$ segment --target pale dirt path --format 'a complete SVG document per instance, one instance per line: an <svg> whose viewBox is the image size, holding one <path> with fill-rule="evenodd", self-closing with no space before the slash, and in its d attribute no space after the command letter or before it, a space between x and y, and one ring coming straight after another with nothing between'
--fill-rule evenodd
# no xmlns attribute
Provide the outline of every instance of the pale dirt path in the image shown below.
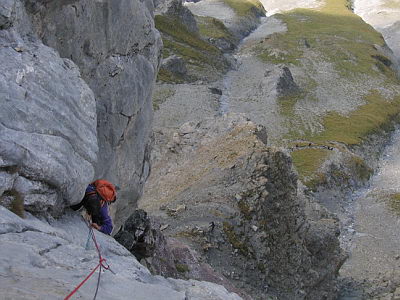
<svg viewBox="0 0 400 300"><path fill-rule="evenodd" d="M349 244L350 256L340 271L341 277L348 281L354 281L353 292L344 292L342 299L400 299L393 293L400 285L400 217L391 211L388 202L389 195L400 192L400 131L394 135L393 143L386 150L380 163L380 169L371 182L371 186L357 199L354 214L354 234Z"/></svg>

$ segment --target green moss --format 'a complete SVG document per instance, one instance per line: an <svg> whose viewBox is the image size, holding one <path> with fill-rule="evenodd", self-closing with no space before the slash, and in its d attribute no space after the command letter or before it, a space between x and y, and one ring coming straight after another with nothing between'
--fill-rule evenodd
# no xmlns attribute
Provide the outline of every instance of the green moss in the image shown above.
<svg viewBox="0 0 400 300"><path fill-rule="evenodd" d="M387 85L399 84L395 74L390 67L392 63L388 58L379 53L375 45L384 45L384 41L381 35L348 9L348 0L327 0L325 6L319 9L298 9L278 16L288 25L288 32L274 34L253 49L263 61L271 63L279 63L299 65L305 62L304 68L308 68L309 57L304 54L310 49L319 53L320 61L330 61L341 77L349 81L358 80L364 75L380 77L385 76ZM356 110L346 115L342 115L336 112L330 112L324 116L316 116L325 130L321 131L311 130L301 116L297 115L293 108L299 100L310 101L318 101L313 93L317 85L313 79L303 78L301 86L302 92L296 95L281 97L278 101L280 112L285 118L288 131L287 139L302 139L324 144L330 141L335 141L351 145L360 144L367 135L375 132L388 125L399 112L400 97L388 101L375 90L365 97L366 104L361 106Z"/></svg>
<svg viewBox="0 0 400 300"><path fill-rule="evenodd" d="M176 270L180 273L186 273L190 271L189 267L187 266L189 265L177 263L175 264Z"/></svg>
<svg viewBox="0 0 400 300"><path fill-rule="evenodd" d="M280 114L286 117L292 118L294 115L294 108L298 100L302 99L302 94L291 94L293 95L288 95L279 97L277 100L279 107Z"/></svg>
<svg viewBox="0 0 400 300"><path fill-rule="evenodd" d="M312 178L317 171L321 166L328 156L329 151L324 149L319 149L310 148L306 149L302 149L292 152L291 156L294 164L298 172L301 179Z"/></svg>
<svg viewBox="0 0 400 300"><path fill-rule="evenodd" d="M266 269L265 263L261 263L261 262L257 264L257 268L260 272L265 273Z"/></svg>
<svg viewBox="0 0 400 300"><path fill-rule="evenodd" d="M210 38L219 39L223 38L234 43L235 39L233 36L223 23L219 20L211 17L196 16L196 19L199 29L200 36L207 38Z"/></svg>
<svg viewBox="0 0 400 300"><path fill-rule="evenodd" d="M318 187L323 185L327 183L327 175L324 173L318 172L314 174L313 175L310 179L305 180L303 183L307 186L309 190L314 191L316 191Z"/></svg>
<svg viewBox="0 0 400 300"><path fill-rule="evenodd" d="M400 216L400 193L395 193L397 194L392 194L389 199L389 205L391 210L395 213Z"/></svg>
<svg viewBox="0 0 400 300"><path fill-rule="evenodd" d="M160 70L158 80L173 83L180 83L186 81L194 81L203 73L207 74L208 71L224 72L228 68L228 64L221 51L216 47L210 43L202 39L199 34L191 32L176 18L159 15L155 17L156 28L162 33L163 43L164 44L163 53L164 58L174 54L180 56L185 62L191 75L187 75L183 78L178 77L165 70Z"/></svg>
<svg viewBox="0 0 400 300"><path fill-rule="evenodd" d="M342 1L328 0L326 6L319 10L299 9L283 14L277 16L287 24L288 30L286 33L275 34L270 37L262 44L258 46L256 51L263 61L274 63L282 63L299 65L301 60L304 56L304 52L309 48L318 50L321 54L321 58L332 63L337 71L342 75L351 78L352 74L374 74L380 72L374 68L376 62L373 56L380 54L373 45L384 45L384 41L381 35L359 17L346 8L346 1Z"/></svg>
<svg viewBox="0 0 400 300"><path fill-rule="evenodd" d="M335 141L351 145L360 144L364 138L371 134L379 132L379 130L387 128L393 119L397 118L400 112L400 96L391 101L388 101L376 91L372 91L366 98L367 103L361 106L356 110L352 112L347 116L341 115L335 112L329 112L323 119L323 124L325 129L322 133L313 135L308 135L306 139L316 142Z"/></svg>
<svg viewBox="0 0 400 300"><path fill-rule="evenodd" d="M247 257L251 255L253 255L252 254L249 249L246 245L244 241L241 240L239 236L235 233L234 227L227 222L223 222L223 230L227 237L229 242L232 246L234 249L238 249L241 254Z"/></svg>
<svg viewBox="0 0 400 300"><path fill-rule="evenodd" d="M169 83L183 83L184 81L185 80L181 77L169 71L162 68L161 68L157 76L157 80ZM153 102L153 109L155 110L159 109L158 103Z"/></svg>
<svg viewBox="0 0 400 300"><path fill-rule="evenodd" d="M189 62L196 65L203 65L211 60L210 59L205 53L193 48L176 42L172 40L166 39L164 41L163 39L164 45L164 49L168 49L169 52L177 54L185 60L185 62Z"/></svg>
<svg viewBox="0 0 400 300"><path fill-rule="evenodd" d="M366 163L363 159L359 157L354 155L349 163L349 165L353 168L355 172L358 177L359 178L364 181L369 180L373 173L373 171Z"/></svg>
<svg viewBox="0 0 400 300"><path fill-rule="evenodd" d="M185 25L173 18L165 16L157 15L155 18L155 24L157 29L163 33L168 35L172 37L176 41L192 47L196 49L202 50L216 54L220 51L214 46L201 39L198 35L188 30Z"/></svg>
<svg viewBox="0 0 400 300"><path fill-rule="evenodd" d="M223 2L233 9L239 17L240 16L259 16L265 14L265 10L262 4L257 0L223 0Z"/></svg>
<svg viewBox="0 0 400 300"><path fill-rule="evenodd" d="M251 220L252 218L251 213L251 209L245 200L241 199L238 203L238 207L243 216L246 220Z"/></svg>

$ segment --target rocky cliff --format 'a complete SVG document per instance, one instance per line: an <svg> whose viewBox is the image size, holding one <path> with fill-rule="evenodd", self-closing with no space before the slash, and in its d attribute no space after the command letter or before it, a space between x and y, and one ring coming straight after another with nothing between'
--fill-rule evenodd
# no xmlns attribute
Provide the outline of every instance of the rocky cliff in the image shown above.
<svg viewBox="0 0 400 300"><path fill-rule="evenodd" d="M93 244L87 242L88 229L80 217L67 214L57 221L45 222L27 214L26 219L22 219L0 205L0 285L2 289L2 299L64 299L90 272L98 263L98 256ZM206 282L178 280L152 276L147 269L138 263L134 256L112 238L97 232L96 236L101 248L102 254L115 274L108 271L102 274L97 299L127 299L150 300L169 299L174 300L197 299L228 300L240 300L240 296L228 292L221 286ZM84 299L89 299L93 297L96 289L97 279L92 278L72 297Z"/></svg>
<svg viewBox="0 0 400 300"><path fill-rule="evenodd" d="M158 32L154 27L152 1L45 1L15 1L5 1L1 5L1 25L2 51L7 55L6 64L2 63L2 92L8 101L3 101L2 124L6 128L1 132L9 135L3 138L2 165L5 169L2 176L6 183L2 192L11 197L16 193L22 197L28 205L41 197L43 206L56 214L61 212L64 206L79 201L86 185L94 178L107 178L120 188L116 215L118 220L126 219L142 192L143 185L149 173L149 158L152 115L151 99L153 86L158 70L162 43ZM20 150L12 147L16 142Z"/></svg>
<svg viewBox="0 0 400 300"><path fill-rule="evenodd" d="M251 231L242 228L260 220L251 213L247 219L238 217L254 207L263 206L255 200L246 206L248 195L231 193L230 186L236 183L245 191L249 190L248 183L239 179L241 172L257 178L257 171L251 172L243 167L239 170L234 167L228 171L217 162L220 146L229 154L232 148L238 155L237 144L227 142L223 133L211 143L214 127L202 121L211 115L223 115L230 112L245 113L253 122L265 126L270 145L286 148L298 173L298 185L307 195L300 193L291 196L299 203L300 212L284 206L283 211L301 216L304 209L306 221L328 219L326 225L310 231L310 236L323 236L332 242L315 243L314 257L321 261L333 256L330 272L325 273L327 296L334 297L336 270L341 265L336 238L333 233L337 227L333 217L320 208L314 213L316 199L343 219L350 193L368 181L375 167L376 160L399 120L399 91L395 58L381 34L352 12L350 1L292 1L263 1L267 16L278 13L261 21L261 25L238 44L229 22L238 11L224 1L204 1L186 4L199 23L199 36L202 40L219 45L214 41L230 41L239 48L219 47L231 59L231 70L222 77L213 75L212 60L196 60L198 67L208 70L209 78L189 82L160 75L154 96L155 120L155 162L148 189L140 205L161 221L168 235L196 249L214 268L237 286L244 288L248 293L256 297L267 290L249 275L252 271L266 282L272 282L269 292L285 299L300 297L316 299L322 295L313 294L313 289L324 291L316 284L302 282L301 277L312 278L307 272L292 272L301 275L291 282L291 273L296 263L273 254L253 258L251 249L265 249L256 242L247 239ZM266 269L247 271L253 262L265 258L269 261L283 262L279 266L287 271L283 280L276 282L267 276L275 272L273 266L261 263L261 267L267 265ZM291 284L306 294L300 295L290 294L289 288ZM238 259L229 259L229 251L223 245L225 241L232 245L231 251ZM211 228L216 231L217 246L213 246ZM318 271L318 267L310 267L318 278L325 276ZM187 277L196 279L188 263ZM289 180L283 185L288 188L294 183ZM191 45L181 38L181 46ZM236 261L242 261L242 266L235 268ZM205 139L198 145L191 141ZM296 234L289 234L288 240L295 238ZM199 133L208 131L205 138ZM253 145L250 141L247 149L252 149ZM250 253L245 260L242 253Z"/></svg>
<svg viewBox="0 0 400 300"><path fill-rule="evenodd" d="M241 288L244 296L248 294L256 299L264 299L267 295L276 296L280 299L335 299L336 293L335 277L344 259L337 238L339 232L337 220L326 211L305 197L297 187L297 178L288 155L280 150L266 146L267 138L265 128L258 126L239 115L229 115L211 120L186 123L178 131L168 130L157 133L154 154L154 169L147 186L145 196L140 202L140 206L167 227L164 231L168 236L186 243L201 255L203 259L235 286ZM192 266L187 266L188 277L194 276L189 271Z"/></svg>
<svg viewBox="0 0 400 300"><path fill-rule="evenodd" d="M92 91L81 77L78 67L69 58L62 58L55 50L44 45L35 33L23 2L17 1L6 1L0 5L1 75L0 83L1 99L0 162L1 170L1 203L13 208L21 213L25 209L35 213L59 215L63 210L64 206L79 201L87 183L94 178L97 161L98 148L96 126L97 119L95 97Z"/></svg>
<svg viewBox="0 0 400 300"><path fill-rule="evenodd" d="M116 219L117 225L133 212L144 183L149 173L149 140L152 117L151 95L159 63L161 41L153 22L153 7L151 1L30 1L8 0L0 3L0 114L0 283L3 299L59 299L68 295L98 263L98 254L88 236L88 229L80 216L66 210L66 206L80 201L86 186L94 178L101 177L109 179L120 187ZM102 274L97 299L129 299L134 295L135 299L191 299L240 300L239 296L218 285L206 282L176 280L153 276L124 248L112 238L96 232L100 250L114 271ZM93 297L97 280L91 279L77 292L76 297L87 298Z"/></svg>

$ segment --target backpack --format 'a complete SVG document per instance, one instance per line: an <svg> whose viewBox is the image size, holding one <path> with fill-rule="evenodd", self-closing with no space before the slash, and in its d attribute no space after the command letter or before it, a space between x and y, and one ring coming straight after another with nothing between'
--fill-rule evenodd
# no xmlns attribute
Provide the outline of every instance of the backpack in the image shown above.
<svg viewBox="0 0 400 300"><path fill-rule="evenodd" d="M109 181L100 179L95 181L90 184L89 185L86 190L85 195L89 195L96 194L104 201L110 203L112 203L116 201L116 190L115 186L111 183Z"/></svg>

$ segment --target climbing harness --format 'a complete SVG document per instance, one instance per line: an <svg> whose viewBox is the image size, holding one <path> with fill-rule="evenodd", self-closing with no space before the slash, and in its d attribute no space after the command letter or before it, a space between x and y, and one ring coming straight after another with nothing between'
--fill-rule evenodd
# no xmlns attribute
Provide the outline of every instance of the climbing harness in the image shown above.
<svg viewBox="0 0 400 300"><path fill-rule="evenodd" d="M86 225L88 226L89 230L88 240L86 244L86 248L90 247L89 246L89 238L91 237L98 253L99 261L98 265L94 268L86 278L67 296L66 296L64 300L69 300L86 282L96 271L98 269L99 269L99 273L97 283L95 294L93 300L95 300L96 299L100 283L102 268L106 270L108 270L115 275L115 273L113 272L108 264L106 264L106 259L102 257L99 246L96 239L93 229L87 221L83 218Z"/></svg>

